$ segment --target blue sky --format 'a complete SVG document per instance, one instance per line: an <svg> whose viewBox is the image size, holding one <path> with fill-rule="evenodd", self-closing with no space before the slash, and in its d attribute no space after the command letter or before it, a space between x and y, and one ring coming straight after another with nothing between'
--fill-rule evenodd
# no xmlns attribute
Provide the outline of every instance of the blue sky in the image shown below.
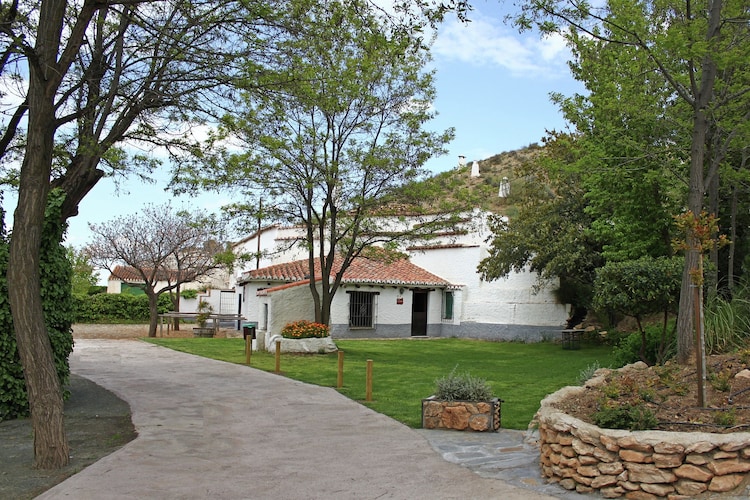
<svg viewBox="0 0 750 500"><path fill-rule="evenodd" d="M437 98L434 105L439 115L429 127L435 130L455 127L455 140L447 146L449 154L429 161L426 167L435 172L445 171L457 165L459 155L465 155L468 161L481 160L502 152L518 149L541 140L547 129L563 129L565 124L555 105L549 101L549 93L554 91L569 95L582 89L571 77L566 64L569 55L560 39L540 40L537 33L520 34L502 21L506 11L499 1L478 1L470 14L471 22L463 24L451 17L441 27L432 51L436 73ZM145 184L135 179L121 183L119 187L110 179L102 180L82 202L78 216L70 220L66 244L81 248L91 240L88 223L102 223L119 216L132 214L149 202L160 204L172 198L171 194L165 191L167 175L163 175L155 184ZM210 193L196 198L183 197L172 201L177 206L216 211L231 199ZM6 208L12 212L16 202L6 196Z"/></svg>

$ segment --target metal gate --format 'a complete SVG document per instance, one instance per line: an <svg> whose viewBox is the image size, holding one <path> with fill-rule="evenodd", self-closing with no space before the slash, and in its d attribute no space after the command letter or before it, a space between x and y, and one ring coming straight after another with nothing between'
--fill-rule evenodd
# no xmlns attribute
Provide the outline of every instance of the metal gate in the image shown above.
<svg viewBox="0 0 750 500"><path fill-rule="evenodd" d="M234 290L220 290L219 305L219 314L240 314L240 294L236 294ZM240 330L240 321L232 322L232 323L236 323L236 328Z"/></svg>

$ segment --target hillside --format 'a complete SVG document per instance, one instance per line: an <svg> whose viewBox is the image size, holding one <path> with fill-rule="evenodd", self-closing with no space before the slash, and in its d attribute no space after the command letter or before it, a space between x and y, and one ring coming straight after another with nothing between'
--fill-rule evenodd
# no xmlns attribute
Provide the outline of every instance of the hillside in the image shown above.
<svg viewBox="0 0 750 500"><path fill-rule="evenodd" d="M468 192L476 201L480 208L511 217L517 213L515 203L523 189L523 179L518 176L518 168L524 164L531 161L542 151L538 145L532 145L522 149L501 153L483 160L479 160L479 177L472 177L471 173L473 161L467 162L465 166L460 166L427 179L424 183L437 183L444 186L450 186L447 193ZM506 198L499 196L500 186L505 176L509 184L509 194Z"/></svg>

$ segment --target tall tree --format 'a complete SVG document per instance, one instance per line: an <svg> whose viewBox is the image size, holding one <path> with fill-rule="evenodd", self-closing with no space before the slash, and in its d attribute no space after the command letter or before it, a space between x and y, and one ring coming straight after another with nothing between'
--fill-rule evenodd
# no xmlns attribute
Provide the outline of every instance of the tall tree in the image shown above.
<svg viewBox="0 0 750 500"><path fill-rule="evenodd" d="M685 208L698 218L706 203L705 196L706 188L715 176L727 150L720 148L707 155L707 146L712 132L724 137L718 141L723 145L736 128L724 129L730 122L715 122L724 107L739 100L747 102L750 88L742 79L729 81L726 77L736 73L750 56L748 37L749 6L743 0L709 0L697 3L691 0L672 0L667 2L610 0L602 7L596 8L586 1L570 0L527 0L516 19L517 25L524 29L536 26L544 33L561 32L573 45L593 43L600 49L629 51L642 70L659 79L664 90L654 94L655 99L661 97L662 114L654 116L654 123L664 120L683 120L690 140L686 145L689 151L685 161L689 166L684 179L688 186ZM702 302L695 304L691 276L697 271L700 259L697 242L693 241L686 252L678 320L678 359L685 361L694 346L692 331L693 306L702 307ZM733 86L732 99L716 99L728 86ZM673 147L674 156L681 157L678 147ZM581 57L591 56L592 51L580 52ZM613 87L621 84L616 80L612 80Z"/></svg>
<svg viewBox="0 0 750 500"><path fill-rule="evenodd" d="M15 331L29 395L35 439L35 466L42 468L57 468L67 464L69 455L63 427L61 389L55 371L45 326L39 286L40 238L50 187L60 187L66 195L61 221L77 213L78 203L104 175L111 175L136 162L126 160L125 149L114 150L115 145L124 141L140 141L140 145L154 144L183 146L186 141L158 133L170 131L170 124L198 116L207 101L214 110L229 95L223 90L235 56L255 49L244 43L261 39L269 2L256 3L201 1L118 2L43 0L39 2L14 2L0 7L0 68L4 75L3 97L9 98L15 86L21 87L14 112L1 132L0 158L5 162L21 158L20 171L12 167L3 176L18 185L18 198L10 247L8 284ZM259 37L244 36L227 43L237 33L257 33ZM25 132L20 127L25 116L28 125Z"/></svg>
<svg viewBox="0 0 750 500"><path fill-rule="evenodd" d="M454 223L457 215L446 206L437 207L435 194L417 190L414 181L424 176L423 164L432 156L443 152L443 144L451 138L452 132L432 133L422 127L434 114L429 108L434 95L432 75L424 71L428 55L414 35L416 26L395 25L366 1L341 2L328 0L295 2L284 19L286 34L282 35L261 68L256 60L247 66L247 80L253 87L266 89L262 95L245 93L241 110L224 118L221 139L232 144L209 159L214 161L196 172L179 172L184 183L202 181L202 186L214 189L241 188L248 201L233 208L253 222L260 210L278 220L305 225L306 237L301 243L308 249L311 294L315 305L315 321L329 323L331 301L348 266L367 247L376 244L393 244L402 239L430 236L439 226ZM422 226L392 217L387 221L382 215L403 215L403 205L387 204L388 198L395 199L397 192L399 201L407 200L414 211L428 200L441 215L422 214ZM333 274L334 260L340 257L342 264ZM319 277L314 263L317 258L322 263ZM255 74L266 75L258 81Z"/></svg>
<svg viewBox="0 0 750 500"><path fill-rule="evenodd" d="M90 258L85 252L69 245L66 249L66 255L73 271L71 287L73 294L87 295L92 287L96 285L97 281L97 277L95 273L95 268L91 262Z"/></svg>
<svg viewBox="0 0 750 500"><path fill-rule="evenodd" d="M155 337L158 324L158 299L161 294L177 289L181 284L197 280L232 264L233 260L231 252L222 241L223 225L216 217L174 210L169 203L161 206L149 205L136 214L120 217L108 222L89 226L95 238L85 249L95 266L113 271L115 266L123 264L132 268L140 277L144 291L148 298L150 315L149 336Z"/></svg>

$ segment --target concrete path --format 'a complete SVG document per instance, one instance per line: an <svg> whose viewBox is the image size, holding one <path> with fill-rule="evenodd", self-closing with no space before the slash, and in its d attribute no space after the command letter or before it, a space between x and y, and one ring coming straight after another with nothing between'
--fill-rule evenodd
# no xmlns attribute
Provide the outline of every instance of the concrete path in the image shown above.
<svg viewBox="0 0 750 500"><path fill-rule="evenodd" d="M135 340L78 340L70 359L72 371L110 390L130 404L138 438L38 497L42 499L265 499L475 499L531 500L557 498L537 491L519 488L501 480L483 477L462 466L445 461L422 434L342 396L333 389L313 386L247 367L196 357Z"/></svg>

